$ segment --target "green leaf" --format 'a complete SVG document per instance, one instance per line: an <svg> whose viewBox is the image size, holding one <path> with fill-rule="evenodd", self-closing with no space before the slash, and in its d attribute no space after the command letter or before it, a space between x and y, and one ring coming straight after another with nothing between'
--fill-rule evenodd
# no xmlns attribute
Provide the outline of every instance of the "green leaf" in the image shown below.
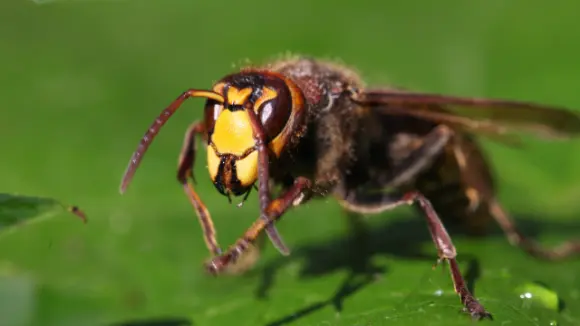
<svg viewBox="0 0 580 326"><path fill-rule="evenodd" d="M473 325L456 296L446 265L431 269L437 256L423 219L407 208L369 218L367 227L350 228L334 200L321 200L290 210L277 225L292 253L283 258L267 243L257 265L245 275L208 276L201 265L209 256L196 218L175 177L176 163L186 127L203 117L203 100L189 100L159 134L125 195L117 194L120 177L141 136L162 109L188 87L210 88L212 83L233 70L230 65L248 58L257 65L286 51L339 60L358 69L368 85L396 84L406 88L470 96L491 96L580 108L580 81L579 2L569 1L518 0L506 1L473 0L263 1L54 1L41 6L25 0L0 1L0 29L1 139L0 180L3 191L15 189L78 203L90 214L91 223L84 225L68 217L44 219L64 209L51 199L0 197L11 202L9 211L2 210L0 237L0 266L11 266L0 282L0 326L133 325L149 326L166 322L200 325L296 326L357 325ZM451 234L458 251L460 267L478 299L494 315L494 321L481 321L481 325L580 325L580 259L552 262L535 260L510 244L495 226L487 237L469 237L454 229ZM499 198L525 233L550 246L570 238L580 238L580 141L548 143L526 142L523 151L484 143L496 176ZM259 215L255 192L241 209L228 204L209 181L205 153L200 146L195 169L198 191L212 215L222 247L232 244ZM520 298L525 284L543 284L549 291L538 304ZM33 228L20 226L40 220ZM562 305L554 310L555 297Z"/></svg>
<svg viewBox="0 0 580 326"><path fill-rule="evenodd" d="M66 211L72 213L86 222L86 216L77 206L67 206L56 200L51 198L25 196L0 193L0 235L21 228L23 225L42 220L59 213Z"/></svg>
<svg viewBox="0 0 580 326"><path fill-rule="evenodd" d="M563 304L560 299L557 293L546 286L540 283L535 282L533 283L526 283L517 288L519 295L522 300L531 302L533 304L539 304L549 309L557 311L561 309Z"/></svg>

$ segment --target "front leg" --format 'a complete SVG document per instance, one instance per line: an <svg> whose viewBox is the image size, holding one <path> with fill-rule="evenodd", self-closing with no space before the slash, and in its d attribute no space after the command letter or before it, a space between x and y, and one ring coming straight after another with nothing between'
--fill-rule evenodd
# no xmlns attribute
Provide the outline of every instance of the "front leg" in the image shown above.
<svg viewBox="0 0 580 326"><path fill-rule="evenodd" d="M195 190L192 183L194 182L193 167L195 162L196 148L196 140L197 136L204 137L205 133L205 127L203 123L199 121L194 123L187 129L179 159L178 166L177 179L181 184L185 193L190 201L198 217L199 222L203 232L204 240L208 249L213 256L221 254L221 250L216 237L216 233L210 213Z"/></svg>
<svg viewBox="0 0 580 326"><path fill-rule="evenodd" d="M262 126L252 108L245 110L248 112L252 126L255 142L255 146L258 152L258 187L260 206L260 219L265 222L269 221L267 210L271 202L269 166L269 150L266 143L266 136ZM283 241L276 228L273 224L267 224L265 227L265 231L275 248L283 255L289 255L290 251Z"/></svg>
<svg viewBox="0 0 580 326"><path fill-rule="evenodd" d="M234 262L255 242L259 235L281 217L287 209L293 206L294 201L300 197L304 192L309 190L311 186L311 182L306 178L300 177L295 180L293 185L282 195L276 199L269 202L257 220L252 225L228 250L221 255L215 257L206 264L207 270L212 274L216 275L221 272Z"/></svg>

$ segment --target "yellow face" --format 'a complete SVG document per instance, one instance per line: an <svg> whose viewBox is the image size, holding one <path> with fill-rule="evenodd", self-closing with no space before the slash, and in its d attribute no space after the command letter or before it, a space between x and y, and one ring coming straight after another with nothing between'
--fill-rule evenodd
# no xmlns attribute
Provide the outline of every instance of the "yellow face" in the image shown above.
<svg viewBox="0 0 580 326"><path fill-rule="evenodd" d="M226 189L231 188L232 190L239 187L245 189L251 186L257 180L257 167L258 163L257 152L255 149L255 142L249 118L248 113L242 110L232 112L228 110L223 110L218 116L207 152L208 166L211 177L214 183L218 182L224 185Z"/></svg>
<svg viewBox="0 0 580 326"><path fill-rule="evenodd" d="M233 194L237 196L246 193L257 180L258 168L258 155L254 133L248 112L240 106L245 104L253 93L253 89L249 87L239 89L230 85L224 97L227 101L225 110L223 104L215 102L213 116L215 122L211 133L207 154L208 169L212 180L220 192L226 195ZM253 104L259 104L276 97L276 92L268 88ZM223 84L218 84L213 89L218 93L222 93L224 88ZM259 105L254 105L254 111L258 116Z"/></svg>
<svg viewBox="0 0 580 326"><path fill-rule="evenodd" d="M259 134L264 137L263 141L268 148L268 161L279 157L289 143L292 136L299 136L302 129L295 127L303 122L304 98L298 87L289 79L280 74L264 71L247 70L225 77L213 87L205 107L205 126L208 138L207 157L208 168L212 181L219 192L228 197L232 194L238 196L247 193L257 180L260 162L256 140ZM296 112L300 113L301 120L296 119Z"/></svg>

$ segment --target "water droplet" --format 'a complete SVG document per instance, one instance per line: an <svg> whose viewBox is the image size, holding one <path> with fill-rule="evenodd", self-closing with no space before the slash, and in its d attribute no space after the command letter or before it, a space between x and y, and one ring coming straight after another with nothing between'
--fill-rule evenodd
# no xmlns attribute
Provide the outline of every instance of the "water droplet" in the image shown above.
<svg viewBox="0 0 580 326"><path fill-rule="evenodd" d="M526 302L526 303L539 304L547 308L552 310L559 311L562 306L562 303L557 293L545 285L538 282L530 282L519 286L516 290L520 298Z"/></svg>
<svg viewBox="0 0 580 326"><path fill-rule="evenodd" d="M435 296L439 296L438 297L443 295L443 290L439 289L435 291L434 294Z"/></svg>
<svg viewBox="0 0 580 326"><path fill-rule="evenodd" d="M528 292L527 292L520 294L520 298L525 299L531 299L533 297L532 293Z"/></svg>
<svg viewBox="0 0 580 326"><path fill-rule="evenodd" d="M553 326L558 326L558 322L556 321L550 321L550 324L548 325Z"/></svg>

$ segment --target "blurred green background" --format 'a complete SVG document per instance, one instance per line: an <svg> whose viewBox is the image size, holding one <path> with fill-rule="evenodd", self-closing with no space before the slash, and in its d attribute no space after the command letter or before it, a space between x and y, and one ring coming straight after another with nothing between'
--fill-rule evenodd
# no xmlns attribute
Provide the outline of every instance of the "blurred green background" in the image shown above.
<svg viewBox="0 0 580 326"><path fill-rule="evenodd" d="M182 91L190 87L205 88L247 59L258 64L287 51L340 60L359 69L369 84L394 84L426 91L522 99L580 108L580 23L577 3L533 0L345 1L189 1L167 0L97 1L47 1L6 0L0 1L0 181L0 191L58 198L81 206L90 217L87 226L64 214L0 237L0 325L111 325L125 321L173 320L195 325L467 325L470 318L459 313L460 304L445 268L431 271L436 255L423 220L406 208L370 219L369 241L361 245L351 234L338 206L332 200L315 202L290 212L278 225L294 255L284 259L269 245L256 268L247 276L213 278L204 274L201 263L208 257L197 221L174 175L185 128L202 114L202 100L191 101L170 121L152 146L126 195L118 195L118 182L132 152L155 116ZM475 293L493 314L497 325L580 325L580 259L551 264L539 261L510 246L498 231L481 240L455 234L461 268L475 283ZM528 142L524 152L485 142L485 146L492 154L500 186L500 197L526 232L551 245L570 237L580 237L580 141L559 143ZM257 216L256 195L240 210L216 192L207 177L203 153L195 168L199 192L211 210L223 247L234 241ZM521 300L522 286L541 281L565 302L560 312L532 300Z"/></svg>

